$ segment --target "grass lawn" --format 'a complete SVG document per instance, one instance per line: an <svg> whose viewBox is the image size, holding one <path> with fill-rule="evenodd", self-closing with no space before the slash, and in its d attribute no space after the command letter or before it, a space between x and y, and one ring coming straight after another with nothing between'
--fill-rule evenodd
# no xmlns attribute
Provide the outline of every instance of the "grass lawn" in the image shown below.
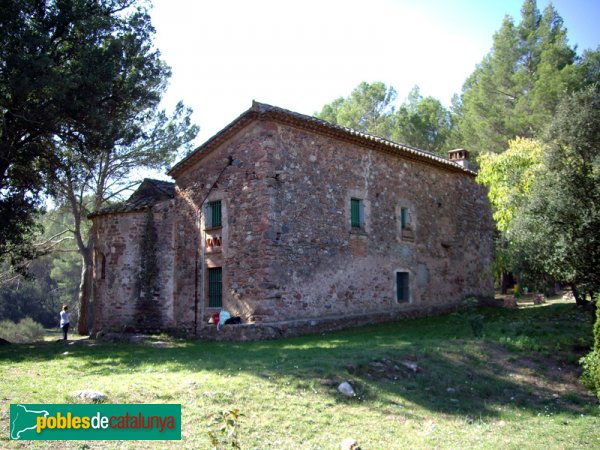
<svg viewBox="0 0 600 450"><path fill-rule="evenodd" d="M599 409L595 398L580 385L577 360L591 347L592 315L561 301L550 301L547 305L521 307L517 310L484 309L484 337L474 338L466 313L365 327L339 332L255 343L215 343L154 339L144 343L46 342L0 347L0 397L3 403L0 413L0 448L211 448L207 432L211 415L225 409L237 408L245 415L240 419L239 437L243 449L337 449L344 438L353 437L364 450L411 448L546 448L600 448ZM70 403L69 392L89 388L107 393L109 403L182 403L182 441L76 442L9 441L9 403ZM343 397L335 387L347 379L358 393L354 398ZM417 373L406 366L417 364Z"/></svg>

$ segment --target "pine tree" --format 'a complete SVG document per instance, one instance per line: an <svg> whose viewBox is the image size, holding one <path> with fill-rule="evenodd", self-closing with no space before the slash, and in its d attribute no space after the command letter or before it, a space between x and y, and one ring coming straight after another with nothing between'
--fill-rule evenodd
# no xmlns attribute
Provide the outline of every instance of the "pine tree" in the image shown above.
<svg viewBox="0 0 600 450"><path fill-rule="evenodd" d="M464 84L458 125L465 146L476 153L488 151L500 152L506 149L510 140L518 136L530 138L536 137L551 118L561 98L577 88L579 79L575 51L568 44L562 19L552 5L548 5L542 15L538 9L535 0L526 0L521 10L522 20L517 26L509 16L505 17L501 28L494 36L492 49Z"/></svg>

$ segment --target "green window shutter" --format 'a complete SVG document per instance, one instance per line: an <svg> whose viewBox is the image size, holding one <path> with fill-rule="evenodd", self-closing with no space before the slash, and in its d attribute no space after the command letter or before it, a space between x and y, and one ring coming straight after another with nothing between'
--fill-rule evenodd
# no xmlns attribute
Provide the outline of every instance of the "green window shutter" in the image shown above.
<svg viewBox="0 0 600 450"><path fill-rule="evenodd" d="M213 201L208 203L207 220L210 228L221 227L222 225L221 205L221 201L219 200L217 201Z"/></svg>
<svg viewBox="0 0 600 450"><path fill-rule="evenodd" d="M362 224L361 221L361 200L353 198L351 200L351 226L354 228L360 228Z"/></svg>
<svg viewBox="0 0 600 450"><path fill-rule="evenodd" d="M399 303L404 302L408 302L410 293L409 288L409 274L406 272L396 272L396 282L397 300Z"/></svg>
<svg viewBox="0 0 600 450"><path fill-rule="evenodd" d="M209 307L219 308L222 307L222 268L218 267L219 268L208 268L208 287Z"/></svg>
<svg viewBox="0 0 600 450"><path fill-rule="evenodd" d="M408 225L409 221L408 214L408 209L406 208L401 208L401 227L402 229L406 229Z"/></svg>

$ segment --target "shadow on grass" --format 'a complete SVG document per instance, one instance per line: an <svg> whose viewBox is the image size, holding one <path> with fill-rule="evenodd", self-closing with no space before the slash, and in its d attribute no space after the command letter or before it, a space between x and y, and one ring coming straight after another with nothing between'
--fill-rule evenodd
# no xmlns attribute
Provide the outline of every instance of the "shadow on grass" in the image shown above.
<svg viewBox="0 0 600 450"><path fill-rule="evenodd" d="M431 410L453 415L495 417L500 409L511 407L537 412L580 414L582 405L594 400L574 385L578 368L574 363L591 340L591 316L566 303L516 310L485 309L485 339L473 339L466 314L458 314L358 328L339 332L262 342L226 343L191 341L171 341L168 347L153 347L145 344L101 343L96 345L53 343L15 345L0 347L0 362L43 362L63 358L75 359L80 370L88 375L106 376L136 372L214 372L224 376L243 372L272 383L292 380L300 389L307 386L324 391L339 403L362 401L373 407L387 409L406 400ZM347 379L356 387L358 398L345 400L336 392L335 385ZM419 371L413 372L407 363L417 364Z"/></svg>

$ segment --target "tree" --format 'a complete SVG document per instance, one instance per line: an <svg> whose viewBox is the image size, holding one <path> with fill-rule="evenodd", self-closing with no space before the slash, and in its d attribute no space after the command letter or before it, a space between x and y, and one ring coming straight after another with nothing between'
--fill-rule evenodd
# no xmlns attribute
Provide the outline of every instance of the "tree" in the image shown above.
<svg viewBox="0 0 600 450"><path fill-rule="evenodd" d="M0 111L3 119L0 128L0 255L8 251L24 260L36 255L36 246L32 244L36 230L35 213L39 206L39 194L46 189L60 205L68 205L73 215L73 234L83 261L80 292L79 333L87 333L87 312L91 292L92 234L87 232L86 215L98 210L104 202L118 195L132 183L127 178L133 168L160 168L169 163L180 146L191 141L199 130L190 121L191 110L179 104L171 117L157 108L171 72L152 45L153 30L147 10L132 0L51 0L46 2L6 0L1 10Z"/></svg>
<svg viewBox="0 0 600 450"><path fill-rule="evenodd" d="M83 223L87 213L98 210L103 202L123 188L121 182L137 164L143 167L160 167L168 163L178 146L194 137L198 128L190 125L190 110L179 104L172 118L157 109L170 72L152 45L153 30L147 10L132 0L51 0L47 2L6 0L1 11L0 113L3 117L0 134L0 238L0 255L19 246L21 257L33 257L35 248L31 244L35 228L34 213L39 206L39 195L45 188L62 204L69 204L74 217L74 235L83 260L79 332L87 332L87 309L90 293L91 241L85 234ZM90 191L94 194L91 206L83 199Z"/></svg>
<svg viewBox="0 0 600 450"><path fill-rule="evenodd" d="M547 277L533 269L529 263L531 253L527 250L514 239L515 232L514 219L526 205L531 195L531 189L542 169L542 161L544 150L544 144L537 140L521 138L517 138L509 142L509 149L500 154L489 152L481 155L479 159L480 166L477 181L488 186L488 195L493 211L493 215L497 229L495 241L495 254L494 265L496 276L501 277L501 290L506 293L511 272L518 274L517 281L521 283L522 275L526 274L529 282L538 282Z"/></svg>
<svg viewBox="0 0 600 450"><path fill-rule="evenodd" d="M78 254L73 238L66 230L72 228L72 218L68 210L63 208L49 209L45 215L40 218L44 232L36 242L36 248L43 244L43 249L39 253L45 254L35 259L26 261L27 276L11 271L9 267L0 276L0 320L9 319L16 322L28 316L47 327L57 327L58 312L63 304L67 304L71 309L76 309L79 274L81 270ZM72 317L74 323L77 318Z"/></svg>
<svg viewBox="0 0 600 450"><path fill-rule="evenodd" d="M527 202L533 185L541 169L544 147L541 142L533 139L517 138L510 141L508 150L500 154L490 152L480 155L480 167L476 181L489 187L488 196L493 209L493 216L497 227L501 232L510 234L511 226L513 219L518 212Z"/></svg>
<svg viewBox="0 0 600 450"><path fill-rule="evenodd" d="M36 236L35 216L40 209L40 194L45 186L45 174L50 173L56 168L54 142L56 135L75 142L81 137L70 133L76 123L80 129L95 123L97 109L104 100L104 85L111 80L111 72L104 70L102 55L109 51L107 43L118 36L126 22L122 16L123 11L134 4L134 0L52 0L45 2L37 0L3 0L0 11L0 128L0 257L8 255L15 264L20 260L34 256L36 250L30 245ZM88 59L81 59L80 55L89 55Z"/></svg>
<svg viewBox="0 0 600 450"><path fill-rule="evenodd" d="M584 50L580 63L578 67L579 71L579 77L581 78L583 86L585 86L596 83L600 83L600 46L598 46L596 50Z"/></svg>
<svg viewBox="0 0 600 450"><path fill-rule="evenodd" d="M320 113L316 113L315 116L326 121L385 138L391 138L394 126L393 121L394 108L393 103L396 98L396 92L393 87L387 87L383 82L375 82L371 84L363 82L346 98L341 97L335 100L331 104L325 105Z"/></svg>
<svg viewBox="0 0 600 450"><path fill-rule="evenodd" d="M121 135L116 135L114 147L101 153L87 152L87 146L63 147L61 155L62 164L51 182L51 192L56 199L69 207L74 223L72 231L82 260L81 278L79 292L79 312L78 333L88 334L88 323L89 305L92 294L92 289L94 233L91 224L87 220L87 216L98 211L109 201L118 199L120 195L140 181L131 177L133 171L140 168L160 169L165 167L172 162L179 148L191 142L197 134L198 128L191 124L191 111L180 103L170 118L162 111L153 116L154 107L157 102L148 102L141 113L151 130L140 128L134 140L124 145L117 144ZM114 121L112 125L121 127L121 133L130 134L135 127L135 119L120 122Z"/></svg>
<svg viewBox="0 0 600 450"><path fill-rule="evenodd" d="M400 142L426 150L446 155L444 151L451 133L453 126L450 112L436 99L432 97L423 98L417 85L413 88L405 102L397 110L393 103L396 99L396 90L392 87L387 87L383 82L375 82L371 84L363 82L346 98L341 97L324 106L321 112L314 115L319 118L330 122L397 142Z"/></svg>
<svg viewBox="0 0 600 450"><path fill-rule="evenodd" d="M510 140L518 136L528 138L537 137L550 120L561 98L581 86L581 72L577 69L575 52L568 44L562 19L550 3L541 15L534 0L525 0L521 12L522 16L520 24L515 25L511 17L505 18L500 29L494 36L492 49L466 81L463 88L458 126L465 146L475 153L505 151Z"/></svg>
<svg viewBox="0 0 600 450"><path fill-rule="evenodd" d="M600 306L600 295L596 300L596 313L593 331L594 340L592 350L584 357L579 360L584 369L581 377L583 384L594 392L599 401L600 399Z"/></svg>
<svg viewBox="0 0 600 450"><path fill-rule="evenodd" d="M600 290L600 195L600 86L595 84L565 99L560 105L545 137L548 149L544 157L542 176L538 177L531 190L530 199L515 220L515 239L519 245L527 246L533 251L532 260L551 276L571 286L578 305L585 303L588 295L593 299Z"/></svg>
<svg viewBox="0 0 600 450"><path fill-rule="evenodd" d="M440 101L432 97L423 97L420 93L419 87L415 86L410 92L406 101L401 105L396 114L395 125L392 134L392 139L397 142L403 142L421 149L447 156L448 142L453 129L453 124L451 113L442 105Z"/></svg>
<svg viewBox="0 0 600 450"><path fill-rule="evenodd" d="M55 138L56 169L49 175L49 192L59 204L68 206L73 217L73 233L82 262L79 296L79 310L78 333L87 335L89 306L92 295L93 245L94 232L87 223L87 215L98 211L108 201L116 198L139 181L131 179L132 170L143 168L161 169L172 162L179 148L192 142L199 128L191 123L191 110L179 102L171 117L157 108L171 72L152 45L153 30L146 10L137 9L120 13L118 30L98 43L99 48L73 50L77 63L96 67L101 59L104 83L96 85L95 89L102 94L103 101L94 108L94 121L78 122L65 125L66 132Z"/></svg>

